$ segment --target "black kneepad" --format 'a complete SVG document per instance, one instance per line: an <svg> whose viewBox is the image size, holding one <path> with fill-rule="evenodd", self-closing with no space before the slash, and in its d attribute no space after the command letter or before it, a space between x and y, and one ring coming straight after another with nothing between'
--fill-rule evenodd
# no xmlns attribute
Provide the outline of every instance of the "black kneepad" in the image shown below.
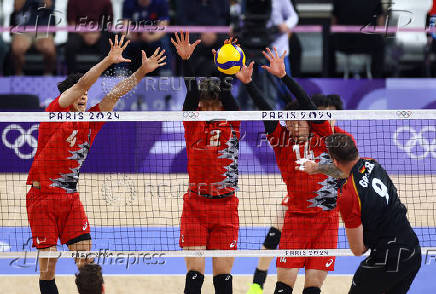
<svg viewBox="0 0 436 294"><path fill-rule="evenodd" d="M317 287L307 287L309 288L305 288L303 291L303 294L319 294L321 293L321 289Z"/></svg>
<svg viewBox="0 0 436 294"><path fill-rule="evenodd" d="M276 228L272 227L271 227L265 238L264 244L263 244L266 249L268 249L272 250L276 249L280 241L281 235L281 231Z"/></svg>
<svg viewBox="0 0 436 294"><path fill-rule="evenodd" d="M213 282L215 290L215 293L224 294L232 294L232 275L230 274L221 274L213 277Z"/></svg>
<svg viewBox="0 0 436 294"><path fill-rule="evenodd" d="M201 292L202 285L204 281L204 275L197 271L189 271L186 275L184 294L200 294Z"/></svg>
<svg viewBox="0 0 436 294"><path fill-rule="evenodd" d="M274 293L275 294L292 294L293 289L292 288L292 287L284 283L280 282L276 282L276 287Z"/></svg>

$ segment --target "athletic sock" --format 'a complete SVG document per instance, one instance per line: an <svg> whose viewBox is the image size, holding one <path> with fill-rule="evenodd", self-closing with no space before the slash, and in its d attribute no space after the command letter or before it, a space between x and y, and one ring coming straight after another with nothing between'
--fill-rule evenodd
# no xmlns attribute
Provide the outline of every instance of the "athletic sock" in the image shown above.
<svg viewBox="0 0 436 294"><path fill-rule="evenodd" d="M263 290L263 288L267 275L267 271L260 270L257 268L256 268L253 279L253 283L260 285L260 286Z"/></svg>
<svg viewBox="0 0 436 294"><path fill-rule="evenodd" d="M39 282L40 290L41 294L58 294L58 290L56 285L55 283L55 279L51 280L39 280Z"/></svg>

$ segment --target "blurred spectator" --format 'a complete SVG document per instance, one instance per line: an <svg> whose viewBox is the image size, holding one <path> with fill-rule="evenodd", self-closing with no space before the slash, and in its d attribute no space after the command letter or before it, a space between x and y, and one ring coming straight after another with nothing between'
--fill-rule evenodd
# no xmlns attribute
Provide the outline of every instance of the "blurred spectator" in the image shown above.
<svg viewBox="0 0 436 294"><path fill-rule="evenodd" d="M371 55L372 61L371 66L371 70L374 77L382 77L383 74L385 45L382 35L374 34L362 34L338 33L331 36L329 59L329 75L335 75L336 69L336 60L335 51L340 51L346 54L366 54ZM383 26L385 25L384 13L381 0L333 0L333 14L332 25L368 26L372 26L376 25Z"/></svg>
<svg viewBox="0 0 436 294"><path fill-rule="evenodd" d="M190 26L228 26L230 23L230 1L202 0L183 0L183 2L179 0L177 5L178 9L177 15L179 15L177 25ZM192 40L199 38L203 41L196 48L192 61L193 71L200 76L210 76L218 74L211 51L213 49L217 49L222 46L227 35L210 32L206 32L199 35L193 35Z"/></svg>
<svg viewBox="0 0 436 294"><path fill-rule="evenodd" d="M11 45L11 60L14 66L15 75L22 75L25 61L25 54L32 46L44 56L44 74L49 75L53 74L55 68L56 56L56 51L52 33L17 33L13 34ZM14 0L14 10L11 16L11 25L16 26L45 26L54 25L54 17L49 16L53 14L54 6L54 0Z"/></svg>
<svg viewBox="0 0 436 294"><path fill-rule="evenodd" d="M291 76L291 70L289 61L288 56L290 51L289 48L289 36L292 32L291 33L292 28L296 26L299 20L299 18L290 0L272 0L272 7L271 18L269 22L267 23L267 27L273 27L277 28L277 32L275 36L275 40L272 42L271 47L276 47L279 55L283 54L285 51L287 52L285 60L285 64L287 73Z"/></svg>
<svg viewBox="0 0 436 294"><path fill-rule="evenodd" d="M181 25L196 26L224 26L229 25L229 19L230 15L229 6L228 0L176 0L179 2L178 9L179 21Z"/></svg>
<svg viewBox="0 0 436 294"><path fill-rule="evenodd" d="M6 44L5 44L1 35L0 36L0 76L3 75L3 70L5 57L8 50L8 48Z"/></svg>
<svg viewBox="0 0 436 294"><path fill-rule="evenodd" d="M239 0L231 0L230 3L230 13L231 25L236 25L239 23L239 19L242 11L241 10L241 5Z"/></svg>
<svg viewBox="0 0 436 294"><path fill-rule="evenodd" d="M113 21L113 10L111 0L68 0L67 9L67 20L69 26L84 27L89 26L94 28L99 25L99 29L94 32L74 33L69 33L66 48L66 60L68 73L88 71L88 68L81 68L77 61L77 54L87 54L100 56L100 58L106 55L109 50L110 46L108 42L109 35L106 29L108 23Z"/></svg>
<svg viewBox="0 0 436 294"><path fill-rule="evenodd" d="M149 26L156 28L156 31L140 32L129 32L128 37L131 41L130 45L126 48L126 56L132 60L131 67L132 71L137 69L141 63L141 50L144 50L149 57L159 46L167 51L167 65L160 69L157 73L168 75L170 72L171 57L169 47L169 39L165 32L161 31L159 28L169 25L169 10L167 0L125 0L123 6L123 19L128 20L140 27ZM166 71L166 73L162 73L162 71Z"/></svg>
<svg viewBox="0 0 436 294"><path fill-rule="evenodd" d="M214 62L213 56L211 52L213 48L214 49L220 48L223 44L225 37L219 35L215 33L203 33L199 36L202 41L197 47L191 62L194 72L199 76L213 76L218 75L217 67Z"/></svg>
<svg viewBox="0 0 436 294"><path fill-rule="evenodd" d="M297 77L301 75L302 50L300 40L297 34L293 32L289 32L289 53L288 58L290 66L290 68L292 72L292 76ZM291 2L297 15L299 14L299 13L296 7L296 0L291 0Z"/></svg>
<svg viewBox="0 0 436 294"><path fill-rule="evenodd" d="M426 58L425 62L426 68L426 76L429 77L433 75L433 70L434 72L432 61L432 55L434 56L436 53L436 32L433 32L429 34L428 39L428 45L426 49ZM430 28L435 29L436 27L436 0L433 0L433 5L429 12L428 11L427 20L427 24Z"/></svg>

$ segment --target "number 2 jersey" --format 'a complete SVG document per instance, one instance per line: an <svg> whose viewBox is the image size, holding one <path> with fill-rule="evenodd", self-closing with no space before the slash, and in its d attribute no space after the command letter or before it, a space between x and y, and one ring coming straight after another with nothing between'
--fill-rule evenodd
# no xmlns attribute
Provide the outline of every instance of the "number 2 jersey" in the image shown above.
<svg viewBox="0 0 436 294"><path fill-rule="evenodd" d="M336 208L337 198L337 181L335 178L321 174L309 175L303 171L296 170L297 165L296 161L303 158L315 161L322 164L332 163L325 142L325 137L334 133L328 121L320 123L310 123L311 129L311 134L309 140L296 144L290 134L286 127L278 123L274 132L268 135L268 139L275 153L277 163L288 192L287 204L289 212L302 213L315 213L332 210ZM339 127L335 127L335 133L347 133Z"/></svg>
<svg viewBox="0 0 436 294"><path fill-rule="evenodd" d="M238 178L239 174L238 169L239 150L240 128L240 122L230 122L218 121L214 122L196 121L184 121L186 146L188 162L189 186L189 191L207 197L224 197L231 196L237 190Z"/></svg>
<svg viewBox="0 0 436 294"><path fill-rule="evenodd" d="M27 184L31 186L34 181L39 182L43 193L73 193L77 192L77 185L79 177L79 171L97 134L105 122L91 122L43 122L39 124L38 145L37 150L27 180ZM59 96L47 107L45 111L50 112L66 112L71 111L70 107L62 108L59 104ZM98 105L89 109L90 112L95 111L100 111Z"/></svg>
<svg viewBox="0 0 436 294"><path fill-rule="evenodd" d="M416 245L418 242L416 235L411 227L406 215L407 211L406 207L402 204L398 196L397 190L389 176L382 166L373 159L361 158L352 169L350 176L339 190L338 201L338 207L346 228L356 228L362 224L364 243L367 248L385 248L389 242L395 241L404 244Z"/></svg>

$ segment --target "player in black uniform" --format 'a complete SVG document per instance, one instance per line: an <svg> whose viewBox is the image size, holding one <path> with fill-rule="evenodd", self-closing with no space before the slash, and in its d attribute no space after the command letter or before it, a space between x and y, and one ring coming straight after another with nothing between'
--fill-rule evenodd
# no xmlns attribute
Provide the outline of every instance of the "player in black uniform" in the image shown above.
<svg viewBox="0 0 436 294"><path fill-rule="evenodd" d="M353 278L350 294L362 293L369 294L398 294L407 293L421 265L421 250L418 239L409 222L406 215L407 210L398 197L397 190L384 168L375 159L360 158L355 143L349 136L342 134L333 134L326 139L327 147L336 167L349 176L343 182L339 191L337 203L345 225L347 237L353 254L360 256L369 249L371 250L370 256L361 263Z"/></svg>

